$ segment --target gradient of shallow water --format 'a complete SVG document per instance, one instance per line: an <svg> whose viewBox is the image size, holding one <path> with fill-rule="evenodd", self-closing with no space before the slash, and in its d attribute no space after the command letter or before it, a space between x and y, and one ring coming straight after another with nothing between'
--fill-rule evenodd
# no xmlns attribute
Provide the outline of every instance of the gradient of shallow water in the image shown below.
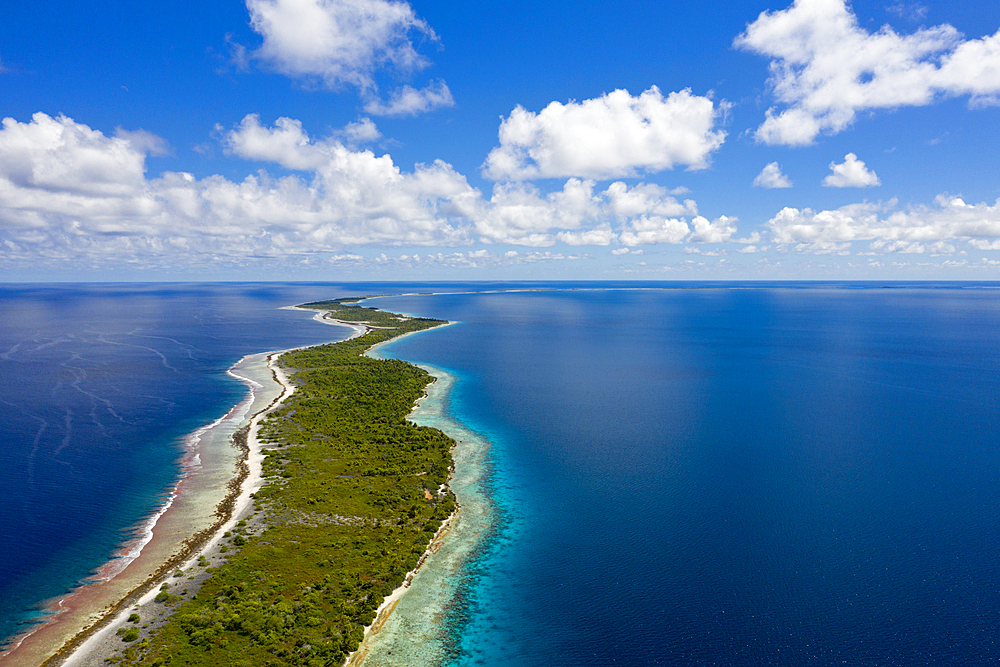
<svg viewBox="0 0 1000 667"><path fill-rule="evenodd" d="M225 371L245 354L342 339L349 331L312 322L308 313L277 310L283 306L344 292L333 285L123 285L3 286L0 291L0 467L4 471L0 497L0 641L25 628L24 624L41 615L42 602L62 595L104 565L143 519L156 511L179 476L184 436L218 419L245 397L247 389Z"/></svg>
<svg viewBox="0 0 1000 667"><path fill-rule="evenodd" d="M485 288L482 284L353 283L349 284L294 283L122 284L0 284L0 467L3 471L0 502L0 644L42 615L45 602L58 598L99 569L108 572L108 561L162 505L181 472L181 456L185 437L224 415L246 395L246 388L225 371L245 354L339 340L347 331L312 322L307 313L278 310L282 306L341 296Z"/></svg>
<svg viewBox="0 0 1000 667"><path fill-rule="evenodd" d="M453 665L652 664L853 664L858 665L985 664L1000 658L996 640L1000 606L1000 291L992 289L795 289L783 288L449 295L375 300L381 308L461 321L459 325L400 340L386 349L393 356L446 368L457 378L448 403L451 415L491 443L487 487L498 528L462 567L461 585L438 629L446 632Z"/></svg>

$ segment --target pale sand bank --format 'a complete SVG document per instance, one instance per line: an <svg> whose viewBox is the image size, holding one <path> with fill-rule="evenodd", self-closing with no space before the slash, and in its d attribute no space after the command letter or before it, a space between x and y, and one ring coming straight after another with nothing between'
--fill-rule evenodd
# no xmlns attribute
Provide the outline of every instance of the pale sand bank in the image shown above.
<svg viewBox="0 0 1000 667"><path fill-rule="evenodd" d="M0 657L2 667L35 667L41 664L102 665L122 643L113 633L138 605L147 610L165 580L193 591L206 576L188 573L176 580L170 577L177 567L187 570L204 554L216 565L222 557L219 553L221 535L249 512L251 495L259 488L262 456L256 437L257 423L267 412L286 399L294 389L274 361L283 351L248 355L230 369L229 374L248 385L249 395L222 418L186 437L181 478L165 502L137 530L136 538L123 545L116 557L96 572L93 579L48 605L53 614L15 640ZM323 319L320 312L314 320L352 328L351 339L368 331L366 326ZM249 426L245 453L232 446L234 433Z"/></svg>
<svg viewBox="0 0 1000 667"><path fill-rule="evenodd" d="M77 667L104 666L106 660L122 650L126 646L115 633L121 627L130 626L126 619L133 613L138 613L141 619L139 626L149 624L140 635L145 636L158 625L157 621L167 618L171 610L154 600L163 582L169 584L168 592L174 594L186 589L190 597L210 574L205 567L198 565L199 558L204 558L212 568L225 561L225 556L221 551L223 534L233 528L238 521L249 518L252 507L252 495L258 491L262 483L262 466L263 456L257 434L260 420L286 400L295 389L275 361L282 352L251 355L233 370L240 376L241 371L265 381L261 371L266 371L277 390L269 392L270 400L254 413L247 426L246 475L232 504L232 511L228 519L214 530L201 546L175 567L184 573L179 577L166 573L145 587L145 591L116 615L103 627L89 636L62 664Z"/></svg>
<svg viewBox="0 0 1000 667"><path fill-rule="evenodd" d="M132 625L126 620L133 612L140 615L141 638L149 635L173 610L154 600L164 582L169 586L168 593L193 595L211 573L197 563L203 557L210 569L225 561L222 536L241 520L247 520L247 530L253 534L263 528L261 516L254 513L251 495L260 489L263 454L256 436L260 420L295 391L280 367L274 362L284 351L246 356L229 373L247 384L252 394L223 418L191 435L194 440L215 440L224 436L227 443L238 429L248 427L243 473L233 480L233 460L223 477L212 467L213 476L202 472L205 457L218 459L218 453L191 446L185 460L185 475L166 504L145 525L140 536L127 546L126 564L121 557L102 570L108 579L84 586L58 602L63 611L19 641L15 648L0 657L0 665L38 665L62 646L62 650L46 664L62 664L77 667L105 667L106 659L119 654L125 645L115 633L118 629ZM366 642L351 658L351 665L359 665L368 656L376 637L391 634L384 629L403 596L428 560L438 553L460 512L456 511L439 529L416 569L407 576L404 584L391 593L379 608L374 623L366 629ZM330 319L328 311L316 312L315 321L353 329L348 339L363 335L374 327L361 323ZM214 512L222 498L210 503L211 493L194 480L207 483L218 497L231 490L224 524ZM441 375L428 368L439 381L433 384L446 391L450 382L440 382ZM375 347L368 354L379 357Z"/></svg>
<svg viewBox="0 0 1000 667"><path fill-rule="evenodd" d="M454 378L442 369L420 365L437 379L428 388L426 397L418 402L408 418L415 423L440 429L456 441L453 451L454 468L448 485L455 494L459 508L435 537L416 571L408 575L406 583L390 595L379 609L374 623L366 632L364 641L351 658L350 667L369 667L442 664L449 654L448 615L453 611L465 565L486 536L493 530L495 517L492 504L484 488L490 443L449 416L448 402Z"/></svg>

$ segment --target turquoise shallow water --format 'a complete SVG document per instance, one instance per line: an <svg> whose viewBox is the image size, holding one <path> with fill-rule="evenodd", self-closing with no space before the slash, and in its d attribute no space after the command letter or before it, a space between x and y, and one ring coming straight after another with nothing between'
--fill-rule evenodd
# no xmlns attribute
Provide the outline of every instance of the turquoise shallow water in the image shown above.
<svg viewBox="0 0 1000 667"><path fill-rule="evenodd" d="M459 321L455 326L401 340L388 350L395 356L446 368L456 379L448 405L451 416L490 443L485 485L494 526L462 567L449 615L432 621L450 648L443 665L644 664L989 664L1000 658L996 643L1000 580L1000 291L949 286L865 289L805 285L737 286L691 290L450 295L379 299L378 307Z"/></svg>
<svg viewBox="0 0 1000 667"><path fill-rule="evenodd" d="M34 619L44 617L44 603L62 596L105 566L163 504L183 471L181 462L186 436L217 420L245 397L247 388L225 372L246 354L339 340L348 330L315 323L307 313L279 309L284 306L340 296L451 289L468 290L470 285L387 284L184 283L180 284L37 284L0 286L0 465L5 473L0 498L0 641L28 628Z"/></svg>
<svg viewBox="0 0 1000 667"><path fill-rule="evenodd" d="M478 551L491 542L495 533L498 513L484 486L489 473L490 443L450 416L449 407L454 378L444 369L421 366L437 378L428 390L428 395L408 418L416 423L441 429L457 442L454 450L455 470L450 486L460 504L460 511L454 518L439 550L428 558L378 634L368 639L366 645L369 652L363 664L371 666L443 664L456 655L454 627L461 622L463 614L459 598L470 587L470 564L478 555Z"/></svg>
<svg viewBox="0 0 1000 667"><path fill-rule="evenodd" d="M385 640L427 664L471 665L636 664L825 664L894 665L995 663L1000 591L1000 299L994 285L787 285L727 284L651 290L463 294L379 299L379 307L458 321L456 325L399 340L384 352L444 370L455 380L449 393L425 402L423 418L457 431L478 474L455 482L479 497L478 528L454 535L438 567L430 561L387 625ZM1 293L0 364L5 439L0 451L8 482L0 492L0 535L6 535L0 572L0 611L9 634L38 601L61 593L102 563L175 479L182 436L225 413L244 393L224 371L246 353L330 340L336 330L276 307L346 293L465 291L506 286L378 285L271 285L12 287Z"/></svg>

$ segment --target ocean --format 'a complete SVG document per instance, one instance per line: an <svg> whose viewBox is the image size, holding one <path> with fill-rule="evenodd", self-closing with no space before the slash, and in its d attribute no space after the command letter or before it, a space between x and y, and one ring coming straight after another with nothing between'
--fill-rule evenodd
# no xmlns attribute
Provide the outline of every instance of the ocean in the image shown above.
<svg viewBox="0 0 1000 667"><path fill-rule="evenodd" d="M13 636L46 614L50 603L94 575L162 504L179 476L185 436L223 416L247 395L247 388L225 372L245 354L342 339L347 330L313 323L308 313L278 310L282 306L344 293L338 286L228 284L136 285L0 285L0 461L4 480L0 492L0 638Z"/></svg>
<svg viewBox="0 0 1000 667"><path fill-rule="evenodd" d="M450 665L885 665L996 664L1000 651L1000 291L976 286L735 285L697 289L537 292L379 299L369 303L392 310L459 321L455 326L400 340L382 352L443 368L455 379L448 405L452 417L491 443L483 484L493 506L484 539L463 569L441 633Z"/></svg>
<svg viewBox="0 0 1000 667"><path fill-rule="evenodd" d="M1000 297L997 284L499 284L7 286L0 291L0 358L4 483L0 493L0 631L7 636L24 627L41 602L63 594L105 562L176 480L184 435L226 413L246 391L224 372L244 354L338 339L347 333L277 307L346 294L452 292L372 300L368 305L457 323L392 342L378 353L429 365L451 379L425 406L442 425L461 429L461 455L474 472L458 480L475 499L462 509L479 523L459 536L447 566L428 566L427 577L437 576L439 613L407 616L402 602L394 615L435 663L450 665L791 665L989 664L996 661L1000 598Z"/></svg>

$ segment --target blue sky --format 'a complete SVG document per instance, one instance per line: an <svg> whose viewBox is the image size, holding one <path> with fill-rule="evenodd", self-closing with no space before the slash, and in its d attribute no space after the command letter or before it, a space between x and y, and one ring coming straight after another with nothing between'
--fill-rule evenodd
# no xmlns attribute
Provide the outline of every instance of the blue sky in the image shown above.
<svg viewBox="0 0 1000 667"><path fill-rule="evenodd" d="M0 33L0 280L309 279L1000 279L1000 6L993 2L784 2L468 3L374 0L255 0L209 3L39 2L7 6Z"/></svg>

